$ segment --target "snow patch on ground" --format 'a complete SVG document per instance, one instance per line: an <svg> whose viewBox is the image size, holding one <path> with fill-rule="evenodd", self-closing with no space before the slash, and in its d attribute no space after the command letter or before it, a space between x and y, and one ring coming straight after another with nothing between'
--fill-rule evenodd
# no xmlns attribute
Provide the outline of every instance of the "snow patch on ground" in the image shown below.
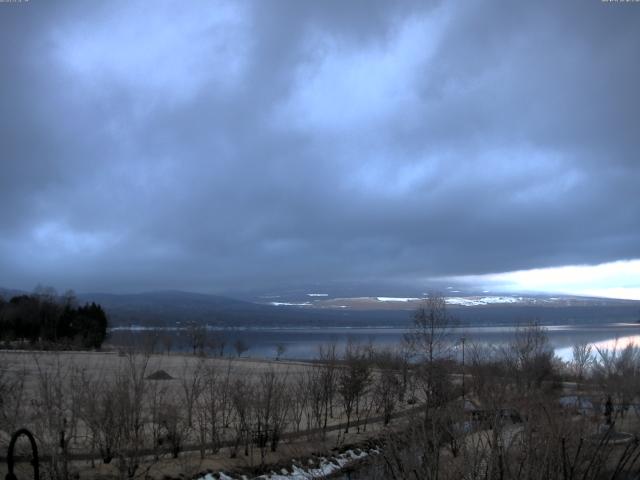
<svg viewBox="0 0 640 480"><path fill-rule="evenodd" d="M376 297L376 300L380 302L403 302L418 301L422 299L415 297Z"/></svg>
<svg viewBox="0 0 640 480"><path fill-rule="evenodd" d="M298 303L282 302L269 302L270 305L275 306L309 306L312 304L309 302Z"/></svg>
<svg viewBox="0 0 640 480"><path fill-rule="evenodd" d="M522 301L523 297L501 296L472 296L468 297L454 296L450 296L445 299L447 304L453 305L472 306L495 304L517 303ZM410 297L374 297L379 302L414 302L424 300L424 298ZM460 291L454 290L451 291L457 293Z"/></svg>
<svg viewBox="0 0 640 480"><path fill-rule="evenodd" d="M290 472L283 468L280 474L274 472L257 477L266 480L303 480L324 478L340 470L347 465L352 462L366 457L373 453L378 453L377 449L369 452L361 451L357 453L352 450L348 450L331 458L320 457L318 466L311 468L304 468L293 464Z"/></svg>
<svg viewBox="0 0 640 480"><path fill-rule="evenodd" d="M360 460L370 455L380 453L379 449L372 449L368 451L357 450L359 451L349 450L328 458L324 457L320 457L316 463L311 459L307 462L313 466L304 467L301 463L298 466L295 461L289 469L283 468L278 472L273 472L259 476L258 479L271 480L302 480L321 479L339 471L347 465L355 461ZM209 473L198 480L235 480L231 477L222 472L218 472L213 474Z"/></svg>
<svg viewBox="0 0 640 480"><path fill-rule="evenodd" d="M451 305L474 306L491 304L495 304L518 303L522 301L522 297L498 296L482 296L478 297L446 297L446 303Z"/></svg>

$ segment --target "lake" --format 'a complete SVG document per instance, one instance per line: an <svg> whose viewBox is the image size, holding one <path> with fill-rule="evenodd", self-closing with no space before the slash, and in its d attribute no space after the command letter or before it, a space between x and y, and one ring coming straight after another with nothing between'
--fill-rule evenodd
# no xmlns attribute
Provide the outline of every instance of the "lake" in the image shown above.
<svg viewBox="0 0 640 480"><path fill-rule="evenodd" d="M226 339L225 355L234 355L233 344L241 338L249 348L245 356L272 358L276 357L276 345L281 344L286 348L283 358L294 359L310 359L316 357L320 346L335 342L341 350L349 341L361 344L371 343L379 347L394 347L401 344L406 329L387 327L328 327L324 328L300 327L276 327L271 328L249 327L241 329L227 328L208 328L208 335ZM557 355L565 360L570 360L573 344L587 342L598 348L613 348L616 344L621 348L631 343L640 344L640 324L632 323L611 323L600 325L545 325L551 343ZM165 335L172 336L172 350L188 351L190 347L188 333L184 330L175 328L161 329L121 328L110 330L109 343L115 346L134 345L142 346L152 338L157 338L157 351L162 350L162 342L158 339ZM497 346L504 345L513 339L517 326L466 326L451 329L450 337L453 343L464 337L468 348L473 343Z"/></svg>

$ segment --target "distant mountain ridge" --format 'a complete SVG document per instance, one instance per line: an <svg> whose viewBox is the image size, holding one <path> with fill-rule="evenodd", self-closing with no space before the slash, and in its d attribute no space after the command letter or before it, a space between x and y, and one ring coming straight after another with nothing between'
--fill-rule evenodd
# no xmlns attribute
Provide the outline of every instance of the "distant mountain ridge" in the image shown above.
<svg viewBox="0 0 640 480"><path fill-rule="evenodd" d="M145 325L172 325L193 322L216 325L227 322L241 320L250 315L255 316L263 310L262 306L249 302L223 296L171 290L126 294L87 293L78 295L79 302L93 301L104 306L109 313L112 323L116 325L138 324Z"/></svg>
<svg viewBox="0 0 640 480"><path fill-rule="evenodd" d="M227 296L168 290L128 294L84 293L76 295L80 303L95 302L103 306L108 315L111 326L182 326L191 322L222 328L268 327L303 327L318 328L332 326L373 327L394 327L403 328L410 323L412 314L422 298L410 297L365 297L343 298L316 293L259 297L258 301L240 300ZM546 324L610 322L640 322L640 301L564 296L524 295L447 296L450 314L465 324L511 324L534 319ZM30 292L0 288L0 294L5 298Z"/></svg>
<svg viewBox="0 0 640 480"><path fill-rule="evenodd" d="M78 294L78 300L94 301L108 305L131 306L151 304L165 306L172 306L178 303L191 306L204 305L210 305L246 307L254 304L251 302L244 301L224 296L180 291L176 290L154 291L130 294L88 293Z"/></svg>

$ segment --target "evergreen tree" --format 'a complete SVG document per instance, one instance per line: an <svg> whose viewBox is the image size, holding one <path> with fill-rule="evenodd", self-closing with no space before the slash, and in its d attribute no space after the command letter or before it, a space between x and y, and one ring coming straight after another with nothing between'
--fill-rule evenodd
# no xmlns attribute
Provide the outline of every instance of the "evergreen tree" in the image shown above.
<svg viewBox="0 0 640 480"><path fill-rule="evenodd" d="M106 337L108 323L106 314L102 307L94 302L78 307L74 299L68 294L61 298L40 293L36 293L32 295L22 295L13 297L9 302L0 301L0 340L9 341L26 341L32 344L40 343L44 345L68 346L73 345L83 348L100 348Z"/></svg>

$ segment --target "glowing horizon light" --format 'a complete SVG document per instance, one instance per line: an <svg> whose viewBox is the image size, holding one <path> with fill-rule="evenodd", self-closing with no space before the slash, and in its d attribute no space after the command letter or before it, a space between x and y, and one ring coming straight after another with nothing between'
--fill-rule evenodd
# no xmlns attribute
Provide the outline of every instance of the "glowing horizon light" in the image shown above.
<svg viewBox="0 0 640 480"><path fill-rule="evenodd" d="M445 279L466 283L495 291L501 290L507 292L557 293L570 295L635 300L640 300L640 259L631 259L592 265L573 265L479 275L474 275L449 277Z"/></svg>

